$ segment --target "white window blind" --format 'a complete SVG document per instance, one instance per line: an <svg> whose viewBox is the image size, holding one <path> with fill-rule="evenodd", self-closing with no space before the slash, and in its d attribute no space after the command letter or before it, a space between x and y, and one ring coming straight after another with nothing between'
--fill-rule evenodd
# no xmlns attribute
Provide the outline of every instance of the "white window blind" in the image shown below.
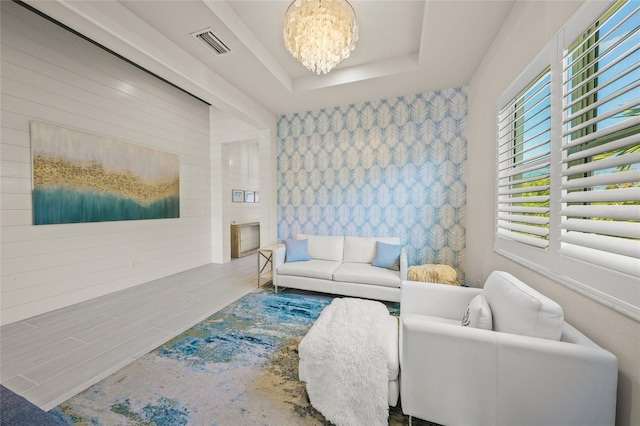
<svg viewBox="0 0 640 426"><path fill-rule="evenodd" d="M551 123L551 68L547 68L510 102L500 110L498 120L498 172L497 233L501 237L541 249L547 249L549 245L549 214Z"/></svg>
<svg viewBox="0 0 640 426"><path fill-rule="evenodd" d="M496 199L494 251L512 260L640 321L640 2L633 0L587 0L497 100Z"/></svg>
<svg viewBox="0 0 640 426"><path fill-rule="evenodd" d="M562 204L560 213L562 218L561 255L640 277L640 7L637 2L618 2L601 17L565 50L563 63Z"/></svg>

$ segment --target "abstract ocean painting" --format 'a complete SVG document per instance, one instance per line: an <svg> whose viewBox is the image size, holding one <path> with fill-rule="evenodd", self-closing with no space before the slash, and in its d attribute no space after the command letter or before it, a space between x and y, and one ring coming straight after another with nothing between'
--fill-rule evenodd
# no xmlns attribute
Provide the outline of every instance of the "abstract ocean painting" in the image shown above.
<svg viewBox="0 0 640 426"><path fill-rule="evenodd" d="M178 218L180 214L179 156L115 140L109 138L38 122L31 122L31 136L33 171L33 208L35 225L149 219Z"/></svg>

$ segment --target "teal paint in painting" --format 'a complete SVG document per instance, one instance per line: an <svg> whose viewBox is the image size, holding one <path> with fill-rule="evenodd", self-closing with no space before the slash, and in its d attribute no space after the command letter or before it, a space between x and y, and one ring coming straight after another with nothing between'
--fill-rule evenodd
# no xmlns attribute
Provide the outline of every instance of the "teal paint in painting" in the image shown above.
<svg viewBox="0 0 640 426"><path fill-rule="evenodd" d="M109 221L172 218L179 218L179 197L167 197L146 205L142 205L134 200L129 199L112 194L102 194L96 191L80 191L64 188L37 188L33 190L34 220L34 225Z"/></svg>

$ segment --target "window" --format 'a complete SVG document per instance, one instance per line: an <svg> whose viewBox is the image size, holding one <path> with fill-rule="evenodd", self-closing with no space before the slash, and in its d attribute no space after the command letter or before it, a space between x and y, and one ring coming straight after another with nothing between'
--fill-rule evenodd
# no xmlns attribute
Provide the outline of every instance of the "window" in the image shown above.
<svg viewBox="0 0 640 426"><path fill-rule="evenodd" d="M613 3L590 2L580 9L498 102L497 138L496 251L640 320L640 7L637 1L620 0Z"/></svg>
<svg viewBox="0 0 640 426"><path fill-rule="evenodd" d="M528 87L500 111L498 126L498 190L497 223L498 233L504 237L531 246L547 249L549 244L550 157L551 139L551 69L547 67Z"/></svg>

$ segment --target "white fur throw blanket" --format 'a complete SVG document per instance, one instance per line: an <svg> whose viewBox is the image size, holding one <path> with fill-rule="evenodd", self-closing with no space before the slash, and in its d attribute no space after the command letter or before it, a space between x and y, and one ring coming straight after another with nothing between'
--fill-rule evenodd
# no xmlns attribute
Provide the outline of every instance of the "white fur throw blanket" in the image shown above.
<svg viewBox="0 0 640 426"><path fill-rule="evenodd" d="M386 307L380 302L349 298L336 298L323 312L299 345L300 360L304 360L307 374L307 391L311 404L324 415L326 419L338 426L357 425L387 425L389 408L388 403L389 372L385 352L385 348L389 341L388 321L389 313Z"/></svg>

